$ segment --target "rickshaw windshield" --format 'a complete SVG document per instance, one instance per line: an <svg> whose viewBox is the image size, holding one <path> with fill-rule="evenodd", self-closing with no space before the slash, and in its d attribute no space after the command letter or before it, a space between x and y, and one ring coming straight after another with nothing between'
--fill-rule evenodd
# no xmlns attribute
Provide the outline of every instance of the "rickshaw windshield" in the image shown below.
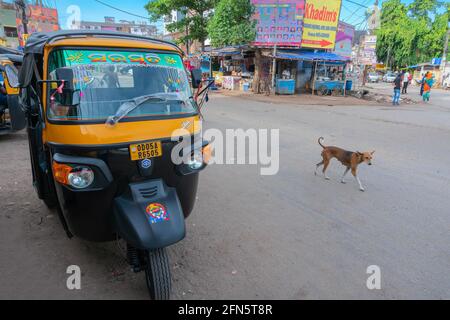
<svg viewBox="0 0 450 320"><path fill-rule="evenodd" d="M197 108L193 99L187 76L181 57L174 53L156 53L137 51L116 51L60 49L52 52L49 59L49 71L48 78L52 81L48 87L48 102L47 115L50 120L57 121L109 121L114 118L117 122L123 119L136 120L143 117L183 116L197 113Z"/></svg>

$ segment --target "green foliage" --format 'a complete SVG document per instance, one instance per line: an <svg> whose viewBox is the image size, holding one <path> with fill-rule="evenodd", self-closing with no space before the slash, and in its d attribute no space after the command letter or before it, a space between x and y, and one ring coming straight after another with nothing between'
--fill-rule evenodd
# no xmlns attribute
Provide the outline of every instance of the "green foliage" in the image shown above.
<svg viewBox="0 0 450 320"><path fill-rule="evenodd" d="M438 5L441 5L441 2L437 0L419 0L421 1L414 0L409 6L409 10L412 16L418 19L424 19L428 20L430 19L429 15L430 13L435 14L437 9Z"/></svg>
<svg viewBox="0 0 450 320"><path fill-rule="evenodd" d="M183 34L180 38L180 42L185 44L192 41L197 40L203 44L208 37L208 34L206 28L209 20L212 14L211 11L214 7L217 1L218 0L152 0L145 7L154 21L164 18L170 15L172 11L178 11L183 12L184 18L177 22L168 24L167 27L168 31L173 32L179 32ZM184 34L188 29L188 35Z"/></svg>
<svg viewBox="0 0 450 320"><path fill-rule="evenodd" d="M250 0L220 0L215 9L215 14L209 22L207 29L213 46L216 47L221 47L233 45L237 45L251 42L255 40L256 34L256 23L252 18L254 11L254 7L250 2Z"/></svg>
<svg viewBox="0 0 450 320"><path fill-rule="evenodd" d="M390 66L395 68L429 61L435 57L439 57L443 54L443 49L448 22L450 17L448 8L444 13L438 13L438 8L442 5L440 1L434 0L415 0L408 7L399 0L388 0L383 2L381 13L381 26L377 33L377 46L376 50L378 60L385 62Z"/></svg>

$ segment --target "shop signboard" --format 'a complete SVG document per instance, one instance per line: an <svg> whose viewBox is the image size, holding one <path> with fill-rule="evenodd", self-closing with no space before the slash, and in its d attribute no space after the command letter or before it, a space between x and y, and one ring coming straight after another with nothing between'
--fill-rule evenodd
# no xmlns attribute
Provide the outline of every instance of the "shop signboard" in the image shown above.
<svg viewBox="0 0 450 320"><path fill-rule="evenodd" d="M338 26L342 0L329 0L325 1L321 0L306 0L304 15L304 25L302 41L302 47L310 48L331 49L335 49L335 43Z"/></svg>
<svg viewBox="0 0 450 320"><path fill-rule="evenodd" d="M377 63L376 50L377 36L375 35L366 35L364 38L363 43L363 47L360 53L359 63L363 65L374 65Z"/></svg>
<svg viewBox="0 0 450 320"><path fill-rule="evenodd" d="M253 45L258 46L275 46L287 47L291 46L298 47L301 45L302 37L304 11L305 5L305 0L250 0L255 7L254 19L256 20L256 26L257 34Z"/></svg>
<svg viewBox="0 0 450 320"><path fill-rule="evenodd" d="M337 35L336 36L335 53L341 56L346 58L351 59L352 55L352 44L355 33L355 28L351 25L340 21L338 27Z"/></svg>

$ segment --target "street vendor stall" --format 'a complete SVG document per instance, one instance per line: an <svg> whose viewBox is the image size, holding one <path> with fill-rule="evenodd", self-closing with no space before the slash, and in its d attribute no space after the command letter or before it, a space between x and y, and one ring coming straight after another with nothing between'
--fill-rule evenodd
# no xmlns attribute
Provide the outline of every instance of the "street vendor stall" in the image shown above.
<svg viewBox="0 0 450 320"><path fill-rule="evenodd" d="M315 66L315 70L313 78L311 87L313 91L320 95L326 95L330 94L337 95L343 95L345 88L345 75L344 68L345 70L345 65L341 63L321 61L322 62L316 61Z"/></svg>
<svg viewBox="0 0 450 320"><path fill-rule="evenodd" d="M235 46L231 47L227 47L219 49L213 49L211 53L212 59L211 66L212 64L213 75L217 86L221 86L223 89L234 90L242 90L247 91L251 86L253 80L255 65L254 51L246 46Z"/></svg>
<svg viewBox="0 0 450 320"><path fill-rule="evenodd" d="M301 70L298 69L298 61L307 62L312 64L313 71L311 72L310 79L306 84L307 89L311 89L312 93L324 94L345 94L345 90L351 89L351 83L347 83L345 76L345 69L348 59L340 56L334 53L324 52L318 52L302 50L278 50L273 57L278 60L284 60L291 61L292 68L289 75L286 71L287 78L292 80L295 84L289 83L290 86L296 88L295 82L298 78L297 74L301 75ZM283 86L288 85L281 80L285 75L285 71L281 70L278 62L278 68L276 86L277 84L276 92L283 92ZM280 71L282 76L280 77Z"/></svg>

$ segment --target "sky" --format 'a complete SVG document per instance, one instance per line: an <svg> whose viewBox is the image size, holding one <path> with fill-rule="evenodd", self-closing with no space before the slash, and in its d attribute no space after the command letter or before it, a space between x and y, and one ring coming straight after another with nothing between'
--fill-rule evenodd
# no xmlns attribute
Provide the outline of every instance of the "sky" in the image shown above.
<svg viewBox="0 0 450 320"><path fill-rule="evenodd" d="M65 28L66 20L71 16L66 10L72 5L80 6L81 20L88 21L104 21L104 16L111 16L116 18L116 21L122 20L135 21L143 21L144 19L137 17L115 10L93 0L47 0L46 2L54 6L55 4L59 14L61 27ZM141 16L148 16L148 14L144 7L148 2L150 0L130 0L126 1L122 0L100 0L103 2L120 9Z"/></svg>
<svg viewBox="0 0 450 320"><path fill-rule="evenodd" d="M103 21L105 16L112 16L116 18L116 21L123 20L131 20L140 21L145 20L110 8L94 0L43 0L43 2L57 7L60 18L61 27L64 29L67 21L71 14L66 11L71 5L75 5L79 6L81 13L81 20L90 21ZM354 25L360 24L360 27L363 27L364 16L366 9L351 2L356 2L365 6L372 6L376 0L343 0L343 5L341 13L341 20ZM143 6L151 0L100 0L103 2L123 10L142 16L149 16ZM404 3L409 3L413 0L403 0ZM158 27L162 28L162 23L157 23ZM382 1L379 1L381 6Z"/></svg>

